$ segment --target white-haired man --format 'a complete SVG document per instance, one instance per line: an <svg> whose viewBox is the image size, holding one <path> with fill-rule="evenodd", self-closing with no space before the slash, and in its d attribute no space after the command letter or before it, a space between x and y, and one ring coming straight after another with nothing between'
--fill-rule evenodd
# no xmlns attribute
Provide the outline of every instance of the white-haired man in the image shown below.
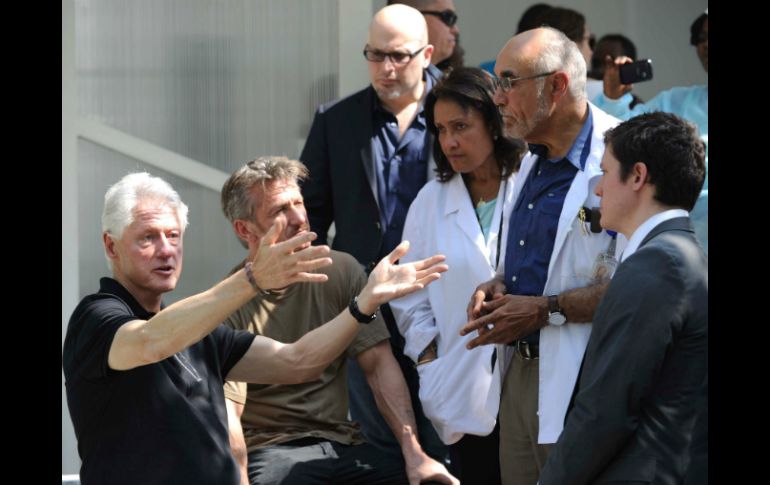
<svg viewBox="0 0 770 485"><path fill-rule="evenodd" d="M259 292L299 282L323 282L327 276L313 271L331 263L326 246L309 247L315 235L306 231L280 243L275 243L284 227L279 223L272 226L245 267L210 289L164 308L161 295L175 288L182 269L184 231L187 224L187 207L168 183L143 172L126 176L107 191L102 217L104 249L112 271L112 278L101 278L99 292L85 297L74 310L68 325L62 358L67 390L67 399L82 461L80 483L143 484L163 483L238 484L239 474L228 444L226 414L222 386L226 378L265 383L297 383L312 380L345 348L358 331L358 322L347 310L305 338L288 345L221 326L220 322ZM359 295L359 305L369 310L395 296L416 290L433 280L444 267L396 266L390 264L401 255L397 252L376 267L368 284Z"/></svg>

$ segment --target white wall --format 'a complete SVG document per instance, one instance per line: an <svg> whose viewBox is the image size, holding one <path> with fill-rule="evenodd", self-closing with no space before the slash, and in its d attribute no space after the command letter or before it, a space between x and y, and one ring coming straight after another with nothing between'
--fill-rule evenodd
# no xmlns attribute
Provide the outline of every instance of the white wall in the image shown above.
<svg viewBox="0 0 770 485"><path fill-rule="evenodd" d="M689 45L689 28L693 20L709 6L706 0L613 0L561 0L545 2L552 5L572 8L585 14L589 28L598 38L607 33L623 33L637 45L638 58L649 58L653 60L654 80L635 85L635 91L644 99L649 99L661 90L675 86L707 83L707 76L697 58L694 47ZM521 2L506 0L454 0L459 17L461 43L466 51L465 58L466 65L477 65L484 61L495 58L500 49L514 33L521 14L536 1Z"/></svg>

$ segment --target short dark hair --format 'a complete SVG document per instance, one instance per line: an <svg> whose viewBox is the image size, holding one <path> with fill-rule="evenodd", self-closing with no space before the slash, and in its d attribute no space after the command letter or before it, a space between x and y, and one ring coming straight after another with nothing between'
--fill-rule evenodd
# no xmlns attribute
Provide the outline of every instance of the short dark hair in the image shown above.
<svg viewBox="0 0 770 485"><path fill-rule="evenodd" d="M704 24L708 18L708 13L704 12L695 19L690 28L690 44L694 46L698 45L701 32Z"/></svg>
<svg viewBox="0 0 770 485"><path fill-rule="evenodd" d="M537 3L525 10L519 21L516 34L539 27L539 24L536 23L539 17L546 11L552 8L552 6L544 3Z"/></svg>
<svg viewBox="0 0 770 485"><path fill-rule="evenodd" d="M537 26L550 26L564 33L572 41L578 43L582 41L586 31L586 20L584 15L577 11L572 9L561 7L552 7L544 12L536 18Z"/></svg>
<svg viewBox="0 0 770 485"><path fill-rule="evenodd" d="M666 206L679 207L690 211L695 204L702 188L706 175L705 154L705 144L701 139L695 125L671 113L651 112L634 117L605 132L605 144L620 164L620 179L626 181L635 163L640 162L646 165L648 173L647 182L655 186L655 199Z"/></svg>
<svg viewBox="0 0 770 485"><path fill-rule="evenodd" d="M494 155L500 169L502 178L507 178L518 169L522 157L526 150L526 145L523 141L505 136L501 116L493 100L494 92L493 78L488 72L476 67L461 67L451 71L436 84L427 96L425 107L425 111L428 128L434 137L433 155L437 166L436 171L438 180L442 182L448 181L455 173L441 148L434 118L435 103L440 99L450 100L456 103L466 112L471 108L480 113L493 139Z"/></svg>

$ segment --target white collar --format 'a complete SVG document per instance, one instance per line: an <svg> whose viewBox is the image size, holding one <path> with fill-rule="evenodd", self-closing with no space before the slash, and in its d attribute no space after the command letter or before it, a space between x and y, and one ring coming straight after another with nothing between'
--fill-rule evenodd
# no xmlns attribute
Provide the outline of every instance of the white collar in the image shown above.
<svg viewBox="0 0 770 485"><path fill-rule="evenodd" d="M689 215L688 211L681 209L671 209L653 215L640 225L637 228L629 239L628 243L621 257L620 262L622 262L634 253L645 238L655 227L665 221L679 217L686 217Z"/></svg>

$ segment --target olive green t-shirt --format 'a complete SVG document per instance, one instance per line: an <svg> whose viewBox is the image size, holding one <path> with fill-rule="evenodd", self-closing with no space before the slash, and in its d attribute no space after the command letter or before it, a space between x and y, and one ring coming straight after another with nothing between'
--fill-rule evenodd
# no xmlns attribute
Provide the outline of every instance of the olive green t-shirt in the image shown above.
<svg viewBox="0 0 770 485"><path fill-rule="evenodd" d="M358 424L348 420L348 394L346 360L390 337L383 318L379 315L373 323L360 326L359 332L345 352L331 363L323 372L319 380L301 384L287 385L273 385L227 382L225 386L225 397L245 405L241 420L247 447L251 451L261 447L306 437L317 437L347 444L363 443ZM331 250L332 265L318 270L328 275L329 279L323 283L298 283L290 286L275 296L255 297L230 316L224 323L232 328L248 330L284 343L294 342L310 331L333 319L345 309L352 297L359 294L367 280L361 265L349 254Z"/></svg>

